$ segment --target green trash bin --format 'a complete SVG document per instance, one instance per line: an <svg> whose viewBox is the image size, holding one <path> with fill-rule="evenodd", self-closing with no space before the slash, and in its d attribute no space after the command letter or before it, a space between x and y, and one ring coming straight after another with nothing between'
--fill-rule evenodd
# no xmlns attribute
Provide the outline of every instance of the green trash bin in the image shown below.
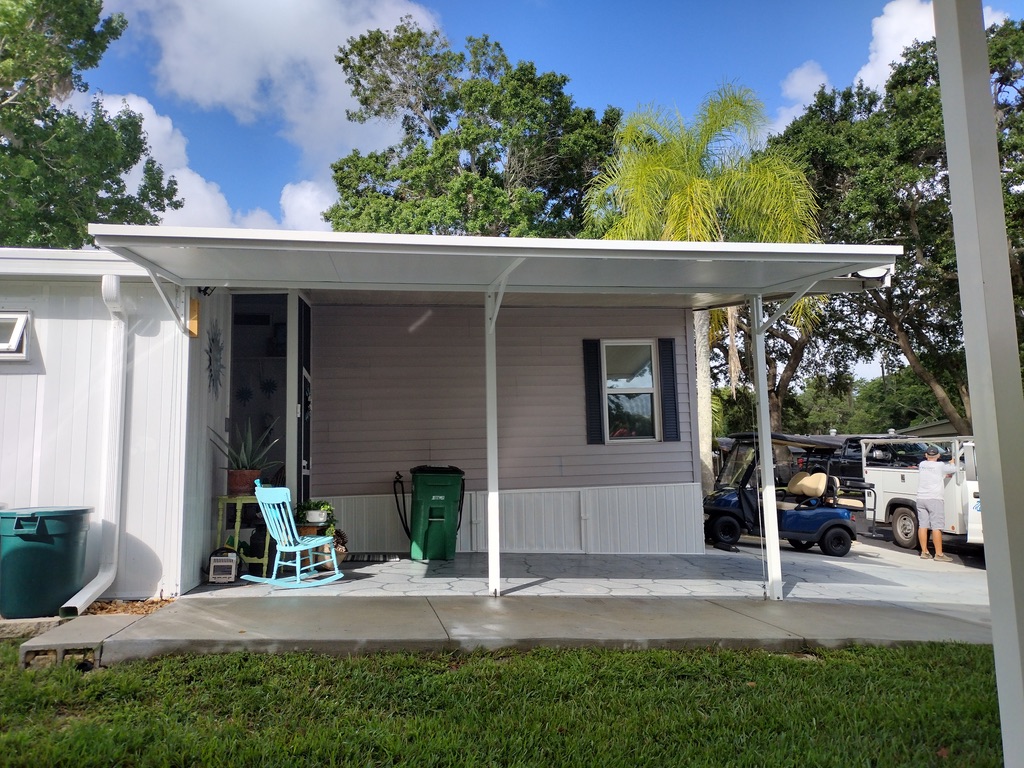
<svg viewBox="0 0 1024 768"><path fill-rule="evenodd" d="M457 532L459 527L464 489L464 471L454 466L437 467L424 465L412 468L412 506L410 523L411 557L415 560L452 560L455 554Z"/></svg>
<svg viewBox="0 0 1024 768"><path fill-rule="evenodd" d="M84 587L86 544L91 508L75 507L38 507L0 510L0 615L7 619L57 616L61 606Z"/></svg>

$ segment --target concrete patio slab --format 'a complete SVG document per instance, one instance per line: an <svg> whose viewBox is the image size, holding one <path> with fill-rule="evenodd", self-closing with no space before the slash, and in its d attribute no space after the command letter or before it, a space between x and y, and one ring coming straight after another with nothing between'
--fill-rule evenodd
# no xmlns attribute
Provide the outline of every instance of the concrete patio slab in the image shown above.
<svg viewBox="0 0 1024 768"><path fill-rule="evenodd" d="M711 549L703 556L502 555L503 597L487 596L482 554L460 554L455 560L425 563L408 560L353 564L342 581L306 590L277 589L259 584L205 585L148 616L82 616L34 638L22 653L98 647L97 661L103 665L170 654L195 653L308 651L344 655L389 651L433 651L549 647L662 648L754 648L780 652L860 644L885 645L932 641L992 643L985 568L920 560L914 553L861 544L844 559L784 550L785 601L763 599L763 553L750 545L729 553Z"/></svg>

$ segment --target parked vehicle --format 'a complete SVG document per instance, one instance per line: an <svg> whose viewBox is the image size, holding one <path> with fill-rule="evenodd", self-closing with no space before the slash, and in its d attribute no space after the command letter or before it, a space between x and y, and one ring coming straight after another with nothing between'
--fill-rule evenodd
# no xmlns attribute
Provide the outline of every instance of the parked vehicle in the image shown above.
<svg viewBox="0 0 1024 768"><path fill-rule="evenodd" d="M824 472L813 473L798 471L785 488L778 491L777 507L779 536L796 549L807 550L817 544L824 554L841 557L847 554L856 535L856 511L864 507L864 499L841 494L838 482ZM757 436L747 433L731 436L735 441L725 460L716 482L716 490L704 498L705 532L707 540L715 544L734 545L744 532L759 536L763 535L763 512L760 502L761 494L757 482ZM772 446L794 446L806 449L835 450L836 440L827 438L772 433Z"/></svg>
<svg viewBox="0 0 1024 768"><path fill-rule="evenodd" d="M862 468L863 479L873 484L877 497L877 503L868 518L869 523L890 524L894 543L911 549L918 544L917 532L918 528L916 498L918 473L917 467L928 444L919 439L868 438L861 440ZM973 436L930 439L941 452L940 460L956 462L959 468L945 483L945 533L963 538L967 543L984 544L975 444Z"/></svg>
<svg viewBox="0 0 1024 768"><path fill-rule="evenodd" d="M835 436L841 441L841 445L829 459L827 469L829 473L842 479L847 478L865 480L864 467L916 467L924 458L924 454L930 443L909 435L900 439L888 434L876 434L874 435L849 435ZM887 442L888 448L884 451L876 451L871 455L865 455L862 444L867 440L874 441L883 440Z"/></svg>

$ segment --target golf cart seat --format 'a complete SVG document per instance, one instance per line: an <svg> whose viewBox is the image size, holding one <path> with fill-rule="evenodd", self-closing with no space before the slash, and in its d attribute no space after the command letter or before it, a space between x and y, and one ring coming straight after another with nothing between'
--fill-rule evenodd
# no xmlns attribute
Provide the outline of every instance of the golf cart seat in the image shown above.
<svg viewBox="0 0 1024 768"><path fill-rule="evenodd" d="M867 508L874 509L874 488L873 484L858 479L832 477L831 482L836 490L832 504L834 506L846 508L854 512L862 512Z"/></svg>
<svg viewBox="0 0 1024 768"><path fill-rule="evenodd" d="M809 474L805 472L797 472L787 486L784 497L776 502L777 509L784 510L791 510L803 506L808 506L811 499L819 500L825 495L829 482L829 476L824 473Z"/></svg>

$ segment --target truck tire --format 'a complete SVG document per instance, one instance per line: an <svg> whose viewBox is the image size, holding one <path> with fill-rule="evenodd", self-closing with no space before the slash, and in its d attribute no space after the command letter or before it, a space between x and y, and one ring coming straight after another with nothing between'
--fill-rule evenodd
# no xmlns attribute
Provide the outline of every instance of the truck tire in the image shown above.
<svg viewBox="0 0 1024 768"><path fill-rule="evenodd" d="M837 557L843 557L850 551L852 543L852 538L849 532L844 528L840 526L833 526L825 532L819 542L820 548L825 555Z"/></svg>
<svg viewBox="0 0 1024 768"><path fill-rule="evenodd" d="M728 514L723 514L711 520L708 527L708 532L713 543L719 544L734 545L739 541L741 534L741 528L738 521Z"/></svg>
<svg viewBox="0 0 1024 768"><path fill-rule="evenodd" d="M891 520L892 535L894 543L901 547L910 549L917 545L918 525L916 512L908 507L902 506L896 508L893 512Z"/></svg>

